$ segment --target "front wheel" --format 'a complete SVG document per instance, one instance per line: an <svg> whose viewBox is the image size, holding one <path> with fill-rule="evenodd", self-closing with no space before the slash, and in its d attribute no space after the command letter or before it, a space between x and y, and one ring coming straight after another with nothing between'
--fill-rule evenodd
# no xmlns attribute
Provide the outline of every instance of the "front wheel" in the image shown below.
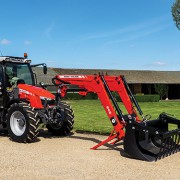
<svg viewBox="0 0 180 180"><path fill-rule="evenodd" d="M31 107L26 103L22 102L23 103L16 103L12 104L8 110L6 117L7 117L7 126L9 135L11 140L17 142L23 143L27 143L31 142L34 138L36 138L38 134L38 130L39 120L37 117L37 113L35 113Z"/></svg>
<svg viewBox="0 0 180 180"><path fill-rule="evenodd" d="M56 136L65 136L69 134L73 128L74 120L74 115L73 111L70 106L66 103L64 102L60 102L59 106L56 109L56 113L54 115L54 121L55 119L56 123L47 124L46 126L49 132Z"/></svg>

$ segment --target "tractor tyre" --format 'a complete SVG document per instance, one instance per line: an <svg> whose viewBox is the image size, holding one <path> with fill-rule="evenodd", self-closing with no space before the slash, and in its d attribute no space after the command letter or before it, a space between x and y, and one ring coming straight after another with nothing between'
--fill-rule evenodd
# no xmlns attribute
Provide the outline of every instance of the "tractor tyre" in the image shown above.
<svg viewBox="0 0 180 180"><path fill-rule="evenodd" d="M26 103L23 102L19 103L15 103L10 106L7 112L6 119L7 117L7 127L10 139L13 141L21 143L29 143L34 139L37 137L38 133L39 120L37 117L37 112L33 112L35 111Z"/></svg>
<svg viewBox="0 0 180 180"><path fill-rule="evenodd" d="M48 130L52 135L57 136L65 136L69 134L73 128L74 120L74 114L72 108L68 104L64 102L60 102L60 103L56 110L57 112L55 113L59 114L60 118L60 122L51 124L47 124L46 126Z"/></svg>

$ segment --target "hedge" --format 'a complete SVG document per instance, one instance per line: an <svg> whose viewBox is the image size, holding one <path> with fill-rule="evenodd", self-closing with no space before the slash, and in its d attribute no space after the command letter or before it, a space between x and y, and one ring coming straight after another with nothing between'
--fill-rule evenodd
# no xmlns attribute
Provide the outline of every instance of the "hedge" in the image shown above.
<svg viewBox="0 0 180 180"><path fill-rule="evenodd" d="M67 93L67 94L64 99L69 100L75 100L90 99L98 99L98 97L96 93L89 93L85 96L82 96L77 93ZM150 95L145 95L137 94L139 95L135 95L135 99L139 102L158 102L160 100L160 96L156 94ZM118 102L121 102L121 100L119 96L116 92L113 92L113 95Z"/></svg>
<svg viewBox="0 0 180 180"><path fill-rule="evenodd" d="M139 102L159 102L160 98L161 97L157 94L148 95L140 94L136 94L138 95L134 95L135 99ZM113 95L117 101L121 102L121 100L117 92L113 92Z"/></svg>
<svg viewBox="0 0 180 180"><path fill-rule="evenodd" d="M71 100L75 100L90 99L98 99L98 98L96 93L89 93L85 96L79 95L79 93L67 93L65 97L62 99Z"/></svg>
<svg viewBox="0 0 180 180"><path fill-rule="evenodd" d="M159 102L160 98L161 97L157 94L154 94L150 95L135 95L136 100L139 102Z"/></svg>

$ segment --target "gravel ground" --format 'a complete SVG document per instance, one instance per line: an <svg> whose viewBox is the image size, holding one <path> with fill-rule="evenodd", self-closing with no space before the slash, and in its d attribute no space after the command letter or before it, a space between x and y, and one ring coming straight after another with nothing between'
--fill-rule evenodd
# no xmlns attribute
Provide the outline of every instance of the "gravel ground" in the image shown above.
<svg viewBox="0 0 180 180"><path fill-rule="evenodd" d="M104 136L88 134L83 134L75 133L68 137L60 138L52 137L44 130L36 142L29 144L21 144L10 141L6 135L0 134L0 152L1 156L0 163L0 180L17 179L33 179L44 180L48 179L67 180L100 179L109 179L113 180L128 179L164 179L171 180L180 179L180 153L177 153L159 161L155 162L145 162L128 158L123 153L123 145L115 146L104 146L97 150L91 150L89 149L101 140L103 140L107 137Z"/></svg>

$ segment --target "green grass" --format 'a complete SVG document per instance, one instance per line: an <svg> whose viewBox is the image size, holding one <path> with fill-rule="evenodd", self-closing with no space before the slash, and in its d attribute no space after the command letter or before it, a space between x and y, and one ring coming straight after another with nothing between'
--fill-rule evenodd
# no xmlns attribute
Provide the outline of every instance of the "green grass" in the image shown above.
<svg viewBox="0 0 180 180"><path fill-rule="evenodd" d="M74 111L75 117L74 131L78 131L95 132L102 134L110 133L113 128L99 100L70 100L68 101L67 101L72 107ZM159 115L160 113L165 112L170 114L175 115L176 118L180 119L180 111L179 113L180 105L180 101L172 101L174 102L168 101L164 101L160 102L149 102L139 103L140 106L144 114L144 115L149 114L153 117L150 119L156 119ZM119 102L119 105L123 113L123 114L127 114L123 104Z"/></svg>

